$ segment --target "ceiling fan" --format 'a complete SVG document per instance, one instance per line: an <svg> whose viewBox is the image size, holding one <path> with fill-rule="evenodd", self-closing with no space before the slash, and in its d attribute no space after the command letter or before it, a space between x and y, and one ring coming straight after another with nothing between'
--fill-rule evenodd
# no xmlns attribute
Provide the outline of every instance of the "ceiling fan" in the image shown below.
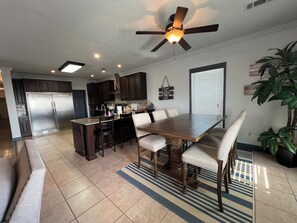
<svg viewBox="0 0 297 223"><path fill-rule="evenodd" d="M165 35L165 39L160 42L155 48L151 50L151 52L155 52L156 51L168 41L173 44L179 43L185 51L189 50L191 47L186 41L183 37L184 35L189 34L199 33L210 32L216 32L218 29L219 25L217 24L210 25L190 28L184 29L183 26L183 21L187 13L188 9L188 8L181 7L177 7L176 13L170 16L169 19L170 23L166 26L165 31L138 31L137 30L136 35L144 35L148 34L155 35Z"/></svg>

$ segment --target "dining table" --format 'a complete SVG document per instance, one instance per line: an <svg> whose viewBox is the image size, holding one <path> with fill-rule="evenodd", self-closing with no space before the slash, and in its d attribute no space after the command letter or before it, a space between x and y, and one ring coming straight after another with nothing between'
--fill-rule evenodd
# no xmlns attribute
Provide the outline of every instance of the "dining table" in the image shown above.
<svg viewBox="0 0 297 223"><path fill-rule="evenodd" d="M181 177L180 169L181 171L181 161L182 153L185 148L185 144L188 142L196 143L213 128L225 120L227 116L222 115L202 114L190 114L183 114L152 123L140 126L137 128L140 130L154 134L160 135L166 138L171 147L171 153L169 162L165 165L169 164L170 168L163 168L161 169L169 171L170 175L174 172L176 179ZM172 170L177 169L177 172Z"/></svg>

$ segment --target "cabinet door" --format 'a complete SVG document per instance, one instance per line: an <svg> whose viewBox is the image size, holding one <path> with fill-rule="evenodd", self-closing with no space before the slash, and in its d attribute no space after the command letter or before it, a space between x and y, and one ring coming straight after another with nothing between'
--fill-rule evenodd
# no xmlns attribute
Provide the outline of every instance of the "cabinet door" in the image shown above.
<svg viewBox="0 0 297 223"><path fill-rule="evenodd" d="M51 88L51 92L59 92L60 90L60 82L58 81L52 81L50 82Z"/></svg>
<svg viewBox="0 0 297 223"><path fill-rule="evenodd" d="M71 82L59 82L60 84L59 88L59 92L71 92L72 91L72 87Z"/></svg>
<svg viewBox="0 0 297 223"><path fill-rule="evenodd" d="M115 95L114 94L110 94L113 90L114 92L114 81L110 80L108 82L108 93L107 97L109 101L111 101L115 100Z"/></svg>
<svg viewBox="0 0 297 223"><path fill-rule="evenodd" d="M51 82L46 80L41 80L37 81L39 82L39 88L41 92L50 92L51 90Z"/></svg>
<svg viewBox="0 0 297 223"><path fill-rule="evenodd" d="M128 79L129 83L129 96L130 100L135 100L136 97L135 92L135 76L133 75L129 75Z"/></svg>
<svg viewBox="0 0 297 223"><path fill-rule="evenodd" d="M124 100L130 100L129 93L129 81L128 76L124 76L126 77L121 77L120 79L120 83L121 99Z"/></svg>
<svg viewBox="0 0 297 223"><path fill-rule="evenodd" d="M40 91L39 86L39 84L37 80L27 79L22 80L24 81L24 86L25 92L38 92Z"/></svg>
<svg viewBox="0 0 297 223"><path fill-rule="evenodd" d="M22 80L14 79L12 80L14 93L15 96L16 104L24 104L26 103L26 99L25 94L23 82Z"/></svg>
<svg viewBox="0 0 297 223"><path fill-rule="evenodd" d="M20 117L19 120L20 129L22 137L23 136L28 136L32 135L31 128L30 124L29 117Z"/></svg>
<svg viewBox="0 0 297 223"><path fill-rule="evenodd" d="M143 100L147 99L147 95L146 80L146 74L142 72L141 72L134 75L134 83L135 99L138 100Z"/></svg>

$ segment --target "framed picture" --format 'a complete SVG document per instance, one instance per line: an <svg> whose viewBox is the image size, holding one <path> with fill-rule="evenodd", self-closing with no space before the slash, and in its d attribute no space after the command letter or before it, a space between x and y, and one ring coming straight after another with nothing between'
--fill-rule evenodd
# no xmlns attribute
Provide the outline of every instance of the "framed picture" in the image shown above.
<svg viewBox="0 0 297 223"><path fill-rule="evenodd" d="M172 86L170 86L169 82L166 76L165 76L162 83L161 88L159 88L159 100L169 100L174 98L174 87ZM164 85L164 84L166 80L166 85Z"/></svg>
<svg viewBox="0 0 297 223"><path fill-rule="evenodd" d="M253 95L255 91L256 90L254 85L245 85L244 88L244 95Z"/></svg>

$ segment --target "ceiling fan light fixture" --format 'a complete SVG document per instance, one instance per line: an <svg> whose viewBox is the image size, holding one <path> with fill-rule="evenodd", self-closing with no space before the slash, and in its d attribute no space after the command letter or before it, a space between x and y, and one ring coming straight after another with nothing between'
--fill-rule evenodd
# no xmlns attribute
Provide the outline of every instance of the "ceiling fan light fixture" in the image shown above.
<svg viewBox="0 0 297 223"><path fill-rule="evenodd" d="M184 35L184 31L179 29L173 29L169 31L165 34L165 37L169 42L174 44L180 41L180 40L183 36Z"/></svg>

